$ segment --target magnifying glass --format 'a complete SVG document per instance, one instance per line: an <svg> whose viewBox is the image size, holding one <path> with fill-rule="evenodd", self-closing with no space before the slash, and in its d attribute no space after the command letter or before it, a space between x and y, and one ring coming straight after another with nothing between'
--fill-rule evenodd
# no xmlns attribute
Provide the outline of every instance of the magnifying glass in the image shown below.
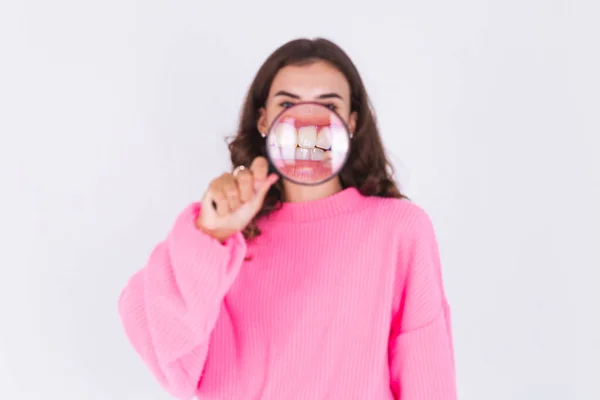
<svg viewBox="0 0 600 400"><path fill-rule="evenodd" d="M268 159L277 172L285 179L294 183L311 186L321 184L335 177L340 171L348 158L351 136L347 124L337 113L321 103L303 102L283 110L272 122L266 137L266 151Z"/></svg>

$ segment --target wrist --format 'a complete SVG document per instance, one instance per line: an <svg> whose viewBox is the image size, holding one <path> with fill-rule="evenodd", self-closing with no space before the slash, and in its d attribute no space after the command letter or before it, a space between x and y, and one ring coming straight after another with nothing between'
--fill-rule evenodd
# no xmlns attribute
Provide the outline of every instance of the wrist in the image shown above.
<svg viewBox="0 0 600 400"><path fill-rule="evenodd" d="M197 229L207 235L217 240L223 244L233 235L233 232L226 232L221 229L213 229L205 227L201 222L199 218L195 224Z"/></svg>

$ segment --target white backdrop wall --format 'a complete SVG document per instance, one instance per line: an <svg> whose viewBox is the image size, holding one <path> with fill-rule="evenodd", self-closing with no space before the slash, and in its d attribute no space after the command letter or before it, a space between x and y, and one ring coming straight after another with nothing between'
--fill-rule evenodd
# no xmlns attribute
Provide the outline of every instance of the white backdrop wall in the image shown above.
<svg viewBox="0 0 600 400"><path fill-rule="evenodd" d="M117 298L128 277L143 265L155 243L163 238L180 209L200 197L210 179L229 167L224 137L233 133L245 91L261 62L277 47L292 38L323 36L338 42L356 62L371 94L384 139L406 193L430 213L439 235L448 295L452 304L460 400L596 400L600 398L599 254L600 198L600 106L598 2L487 0L375 2L273 1L233 2L105 0L101 1L3 1L0 6L0 257L0 399L121 400L168 399L127 343L116 312Z"/></svg>

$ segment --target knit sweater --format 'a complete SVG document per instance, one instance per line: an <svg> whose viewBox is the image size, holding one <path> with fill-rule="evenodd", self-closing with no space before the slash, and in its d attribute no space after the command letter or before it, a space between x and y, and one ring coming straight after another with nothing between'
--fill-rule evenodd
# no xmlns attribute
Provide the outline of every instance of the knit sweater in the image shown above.
<svg viewBox="0 0 600 400"><path fill-rule="evenodd" d="M348 188L327 198L303 203L284 203L282 208L257 221L263 234L248 241L238 232L223 244L195 228L195 221L201 211L198 203L191 204L179 215L166 239L155 247L146 265L129 280L119 299L119 312L127 338L162 387L178 399L275 400L384 400L456 400L454 356L448 303L444 291L437 243L430 219L423 210L409 201L363 196L354 188Z"/></svg>

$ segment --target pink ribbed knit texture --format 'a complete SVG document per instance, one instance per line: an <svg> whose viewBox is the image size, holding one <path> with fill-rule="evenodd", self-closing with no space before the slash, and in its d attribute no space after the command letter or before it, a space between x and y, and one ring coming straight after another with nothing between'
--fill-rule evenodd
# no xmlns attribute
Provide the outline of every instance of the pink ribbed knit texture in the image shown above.
<svg viewBox="0 0 600 400"><path fill-rule="evenodd" d="M362 196L356 189L350 188L324 199L303 203L285 203L282 208L259 222L263 234L247 243L239 233L222 244L196 229L194 223L200 211L198 204L191 205L179 216L167 238L156 246L146 266L131 278L119 299L119 310L126 334L134 348L166 391L179 399L274 400L376 400L383 399L418 400L456 400L454 360L449 309L444 292L437 244L430 219L420 208L407 201Z"/></svg>

